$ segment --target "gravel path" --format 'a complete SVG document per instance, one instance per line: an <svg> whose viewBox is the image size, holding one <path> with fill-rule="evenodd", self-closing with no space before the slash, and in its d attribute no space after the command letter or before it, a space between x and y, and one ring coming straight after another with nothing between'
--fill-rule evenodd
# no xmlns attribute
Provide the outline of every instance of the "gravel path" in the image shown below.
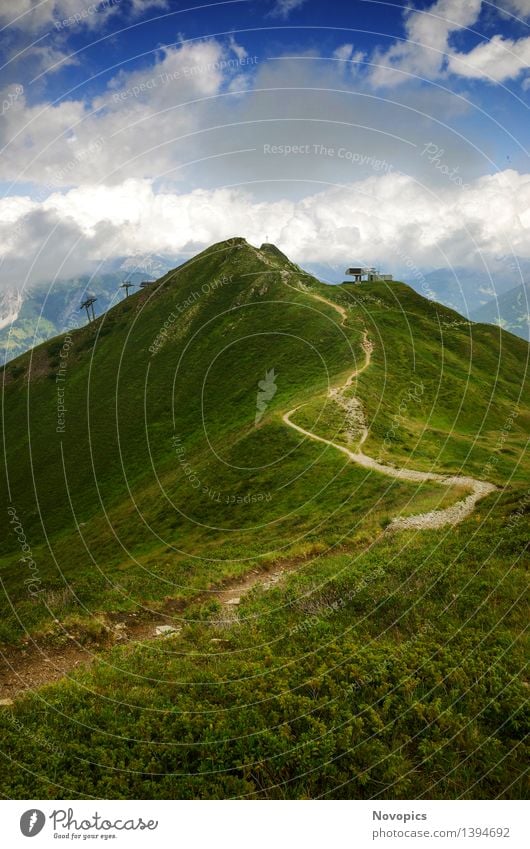
<svg viewBox="0 0 530 849"><path fill-rule="evenodd" d="M361 427L361 435L356 452L305 429L293 422L290 418L305 404L301 404L283 415L283 421L295 430L311 439L331 446L344 454L352 461L361 466L391 477L416 483L434 482L447 486L460 486L470 490L470 494L460 501L447 508L402 518L394 518L388 527L393 530L404 529L437 529L447 525L453 525L462 521L472 513L478 501L497 489L493 484L466 476L454 475L448 476L432 472L425 472L386 465L363 453L361 447L368 437L369 430L365 422ZM342 393L351 386L354 380L370 366L373 349L373 344L369 338L367 329L364 329L362 345L365 356L364 364L353 372L342 386L330 389L329 396L335 400L340 396L347 402ZM318 295L306 290L305 294L327 304L336 310L341 315L341 326L345 322L347 315L344 308ZM355 406L358 411L361 407L360 400L355 399Z"/></svg>
<svg viewBox="0 0 530 849"><path fill-rule="evenodd" d="M360 449L369 432L365 421L361 403L358 399L345 398L342 394L370 364L373 347L366 328L363 332L362 348L365 356L364 363L350 375L343 386L330 389L329 395L340 403L349 404L357 419L360 435L357 452L304 429L291 421L291 417L303 404L284 414L283 422L310 439L330 445L347 456L352 461L362 466L392 477L413 482L433 481L447 486L458 485L471 490L467 497L448 508L404 518L395 518L388 527L392 529L430 529L460 522L470 514L478 501L496 489L495 485L466 476L446 476L384 465L365 454ZM0 708L8 708L19 695L68 676L76 667L90 665L99 655L104 646L81 646L73 637L71 644L60 648L39 644L28 636L27 644L24 648L12 647L0 660ZM121 621L110 622L110 614L101 614L102 618L109 619L105 649L119 642L135 643L178 636L181 629L176 612L168 606L167 611L158 611L146 620L137 614L121 615ZM226 618L227 623L233 617L242 597L256 584L268 588L277 584L285 574L300 567L300 560L294 560L273 566L270 573L255 570L239 579L235 579L216 594L225 611L234 611ZM289 272L282 272L282 278L286 285L332 307L341 317L341 327L345 324L347 317L346 309L319 295L288 283ZM223 639L215 637L210 642L222 644Z"/></svg>

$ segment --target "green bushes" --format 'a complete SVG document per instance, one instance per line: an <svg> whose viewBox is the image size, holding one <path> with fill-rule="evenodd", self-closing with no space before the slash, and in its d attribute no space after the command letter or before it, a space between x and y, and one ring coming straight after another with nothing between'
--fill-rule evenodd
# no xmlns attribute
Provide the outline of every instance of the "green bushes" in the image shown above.
<svg viewBox="0 0 530 849"><path fill-rule="evenodd" d="M437 532L414 539L413 533L384 538L360 556L318 557L268 591L255 592L242 600L234 623L219 627L216 604L194 612L182 633L158 643L112 650L106 662L78 672L74 680L53 686L0 713L0 726L10 767L4 771L3 792L13 797L220 798L239 796L263 798L487 798L524 796L525 738L528 722L527 690L519 675L524 663L525 608L521 601L526 576L517 558L525 555L525 533L523 527L510 534L513 568L508 579L502 530L507 517L500 516L458 527L450 536ZM470 539L479 569L471 568L464 551ZM38 738L45 727L49 750L43 751ZM500 540L496 551L491 550L491 538Z"/></svg>

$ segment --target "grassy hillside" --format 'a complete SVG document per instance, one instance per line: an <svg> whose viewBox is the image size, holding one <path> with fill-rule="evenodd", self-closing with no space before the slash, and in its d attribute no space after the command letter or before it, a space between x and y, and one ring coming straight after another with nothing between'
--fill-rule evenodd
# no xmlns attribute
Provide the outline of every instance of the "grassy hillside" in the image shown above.
<svg viewBox="0 0 530 849"><path fill-rule="evenodd" d="M92 669L23 699L1 712L9 774L2 791L11 796L312 796L335 792L338 796L492 795L521 772L524 687L521 680L524 570L526 555L529 408L528 345L496 328L475 325L399 283L326 286L299 269L271 245L257 250L239 238L215 245L111 310L91 325L41 345L4 367L3 415L7 501L0 564L4 592L0 636L3 649L15 660L30 635L44 651L59 649L73 637L91 649L109 647L108 623L135 613L140 620L162 610L183 632L162 642L114 648ZM282 413L304 403L294 416L306 429L352 448L347 413L327 395L362 364L364 330L374 345L371 364L353 383L349 395L359 397L369 434L363 450L385 463L476 476L501 487L455 531L385 533L389 520L450 504L462 495L457 489L397 480L350 464L335 448L307 440L283 423ZM304 564L272 590L253 590L227 620L214 592L232 579L282 564ZM43 727L50 747L36 751ZM29 738L33 767L26 771ZM510 793L522 793L519 778Z"/></svg>
<svg viewBox="0 0 530 849"><path fill-rule="evenodd" d="M327 289L349 309L357 326L366 325L375 344L371 368L362 374L351 390L362 399L370 432L364 451L385 460L421 469L435 468L443 472L464 471L501 485L516 480L522 482L528 479L527 435L530 431L529 348L525 342L492 326L470 322L454 312L426 299L401 283L375 283L359 286L349 284ZM317 401L302 412L306 419ZM319 404L331 406L323 397Z"/></svg>
<svg viewBox="0 0 530 849"><path fill-rule="evenodd" d="M292 282L322 288L271 248L260 254L240 239L209 249L148 290L126 299L93 324L43 345L5 367L4 408L9 495L37 560L44 596L50 595L50 610L28 598L26 586L20 582L19 544L14 533L5 534L3 576L18 615L7 607L2 618L2 634L7 641L70 613L83 616L83 610L128 608L172 594L187 596L227 576L249 569L249 558L266 559L290 555L315 543L335 544L356 527L378 529L391 510L417 511L431 506L446 494L433 485L417 489L347 465L338 453L298 439L281 421L281 412L300 400L325 397L326 387L359 361L361 329L356 315L343 327L333 307L285 284L280 272L294 272ZM258 382L275 368L278 387L258 428L255 423ZM382 488L389 491L383 502L377 497ZM59 597L66 610L55 609Z"/></svg>

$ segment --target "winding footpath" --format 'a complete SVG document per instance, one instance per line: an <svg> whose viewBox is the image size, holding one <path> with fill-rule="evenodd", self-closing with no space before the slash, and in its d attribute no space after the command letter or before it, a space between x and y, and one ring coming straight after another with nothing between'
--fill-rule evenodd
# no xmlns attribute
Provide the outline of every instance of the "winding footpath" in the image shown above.
<svg viewBox="0 0 530 849"><path fill-rule="evenodd" d="M125 614L100 613L100 619L105 622L106 635L104 645L92 646L82 645L62 627L68 643L60 647L39 643L28 635L25 646L21 648L14 647L0 658L0 708L10 707L18 696L69 676L76 668L89 666L95 661L113 663L99 652L114 645L146 642L150 645L154 640L178 636L182 629L174 606L169 599L166 610L153 611L141 610L137 613ZM284 423L309 439L329 445L359 465L394 478L419 483L431 481L447 486L457 485L470 490L470 495L448 508L403 518L394 518L387 529L433 529L460 522L470 514L478 501L496 489L495 485L466 476L447 476L384 465L362 452L361 448L368 436L369 431L365 421L361 403L357 398L346 398L343 394L358 376L370 366L373 347L367 332L364 328L362 344L365 357L362 366L352 372L344 384L329 390L329 395L345 409L357 431L358 449L354 451L305 429L290 419L304 404L298 406L283 415ZM258 584L266 589L276 585L288 573L299 568L301 561L295 558L272 566L268 572L254 570L245 576L227 582L225 587L205 593L204 598L211 599L214 593L225 612L222 618L227 622L233 620L242 597ZM289 272L281 271L282 280L289 287L331 307L341 316L341 327L346 323L348 316L346 309L320 295L288 283ZM212 637L211 644L227 642L220 637Z"/></svg>
<svg viewBox="0 0 530 849"><path fill-rule="evenodd" d="M477 502L497 489L493 484L467 476L454 475L448 476L432 472L425 472L386 465L363 453L361 447L367 439L369 432L365 422L361 424L358 450L354 451L305 429L293 422L291 417L306 404L301 404L283 415L284 423L308 438L331 446L345 455L353 462L363 467L391 477L415 483L434 482L446 486L461 486L471 491L469 495L447 508L402 518L394 518L388 526L388 530L411 529L436 529L461 522L471 514ZM328 395L345 406L347 402L343 395L357 377L370 366L373 349L366 327L363 331L362 347L365 355L364 364L353 372L343 385L330 389ZM323 297L301 289L296 290L327 304L341 314L341 327L346 323L347 314L344 308ZM354 402L357 407L361 407L359 399L349 399L349 403ZM291 289L296 287L288 283Z"/></svg>

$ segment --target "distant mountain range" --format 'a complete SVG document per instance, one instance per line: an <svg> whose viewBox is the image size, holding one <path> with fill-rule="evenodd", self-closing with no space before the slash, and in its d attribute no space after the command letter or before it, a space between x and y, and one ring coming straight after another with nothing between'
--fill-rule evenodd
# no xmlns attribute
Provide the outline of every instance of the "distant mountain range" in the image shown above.
<svg viewBox="0 0 530 849"><path fill-rule="evenodd" d="M442 268L423 273L418 269L396 269L394 277L405 282L422 295L454 310L474 321L498 325L525 339L529 340L530 286L530 261L522 258L498 258L488 265L488 270L484 271L462 267ZM343 266L311 263L304 266L311 273L327 283L339 283L345 280ZM384 271L392 273L393 269L385 267Z"/></svg>
<svg viewBox="0 0 530 849"><path fill-rule="evenodd" d="M471 314L471 319L478 322L495 324L512 333L530 341L530 281L515 287L497 298L489 302Z"/></svg>
<svg viewBox="0 0 530 849"><path fill-rule="evenodd" d="M471 318L482 308L489 304L494 305L508 292L521 286L522 281L530 280L530 261L521 259L517 262L513 261L507 264L497 263L486 271L458 267L453 269L438 269L426 274L419 286L417 280L405 278L417 290ZM431 296L422 290L428 287L431 291Z"/></svg>
<svg viewBox="0 0 530 849"><path fill-rule="evenodd" d="M96 314L105 312L125 295L121 285L125 280L132 282L135 288L144 280L158 278L176 264L175 258L157 257L137 257L121 258L110 261L93 273L54 283L37 286L26 292L14 287L0 294L0 353L2 361L9 361L38 344L64 332L83 325L86 321L85 313L80 308L81 301L89 295L98 298L94 306Z"/></svg>

